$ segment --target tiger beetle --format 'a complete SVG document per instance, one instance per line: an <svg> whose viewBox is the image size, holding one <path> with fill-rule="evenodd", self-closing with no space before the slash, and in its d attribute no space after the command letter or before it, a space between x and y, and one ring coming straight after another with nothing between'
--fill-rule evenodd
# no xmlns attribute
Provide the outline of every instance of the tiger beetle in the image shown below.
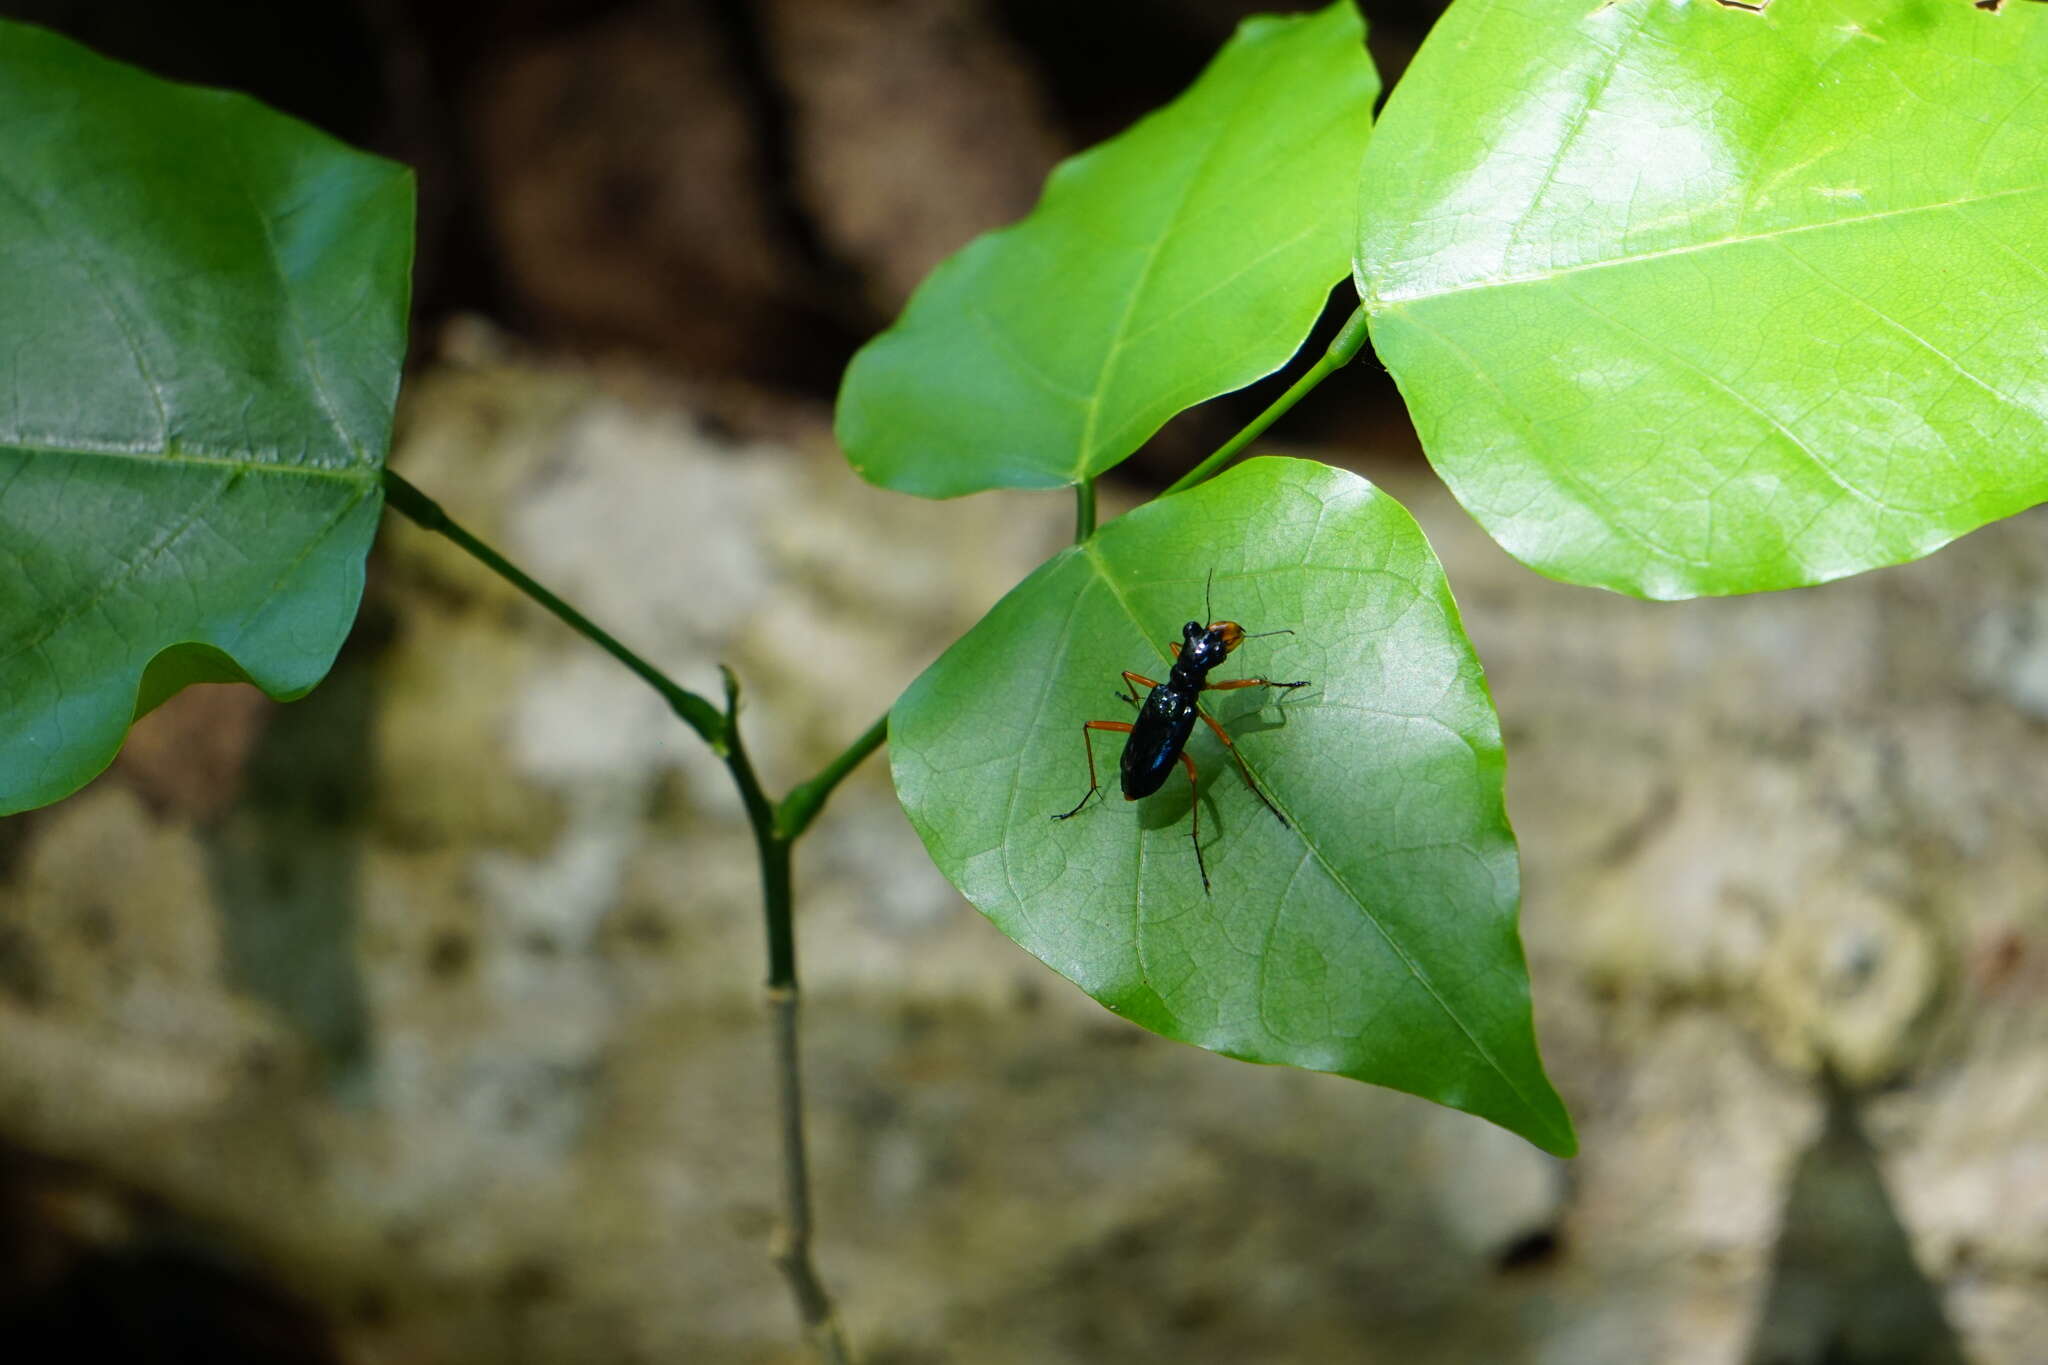
<svg viewBox="0 0 2048 1365"><path fill-rule="evenodd" d="M1287 820L1260 787L1228 733L1196 700L1201 692L1272 686L1289 691L1309 685L1309 680L1276 682L1262 676L1211 683L1207 675L1245 640L1294 633L1285 629L1248 635L1235 621L1211 619L1207 625L1191 620L1182 627L1183 640L1170 646L1175 661L1164 684L1128 670L1121 672L1127 689L1115 694L1139 710L1135 722L1092 720L1082 724L1090 775L1090 789L1071 810L1050 817L1061 821L1076 816L1101 789L1092 749L1092 730L1128 734L1120 761L1121 791L1128 802L1158 792L1177 759L1184 768L1191 783L1191 837L1205 894L1211 886L1199 838L1200 792L1196 766L1185 750L1197 719L1207 724L1235 760L1248 785L1285 828ZM1137 688L1150 689L1141 705Z"/></svg>

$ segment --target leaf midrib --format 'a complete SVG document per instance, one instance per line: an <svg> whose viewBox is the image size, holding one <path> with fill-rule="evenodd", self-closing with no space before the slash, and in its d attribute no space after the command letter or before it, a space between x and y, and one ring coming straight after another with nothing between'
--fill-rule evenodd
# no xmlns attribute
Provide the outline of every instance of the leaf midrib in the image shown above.
<svg viewBox="0 0 2048 1365"><path fill-rule="evenodd" d="M1770 242L1800 234L1855 227L1868 223L1925 213L1966 208L2020 196L2048 193L2048 182L1938 202L1915 205L1725 237L1668 248L1578 263L1556 269L1478 280L1452 287L1389 292L1371 291L1366 308L1375 315L1403 304L1431 301L1459 294L1545 282L1580 274L1755 243Z"/></svg>
<svg viewBox="0 0 2048 1365"><path fill-rule="evenodd" d="M251 460L221 453L120 448L113 446L59 445L43 441L24 442L0 437L0 450L64 458L120 460L147 466L184 466L228 469L241 473L287 474L354 484L376 483L381 475L377 467L365 462L337 468Z"/></svg>
<svg viewBox="0 0 2048 1365"><path fill-rule="evenodd" d="M1097 369L1097 377L1077 444L1075 479L1083 478L1092 459L1094 442L1104 400L1113 389L1116 373L1124 353L1132 320L1180 220L1196 190L1206 178L1218 152L1227 139L1231 121L1237 118L1257 83L1247 79L1237 92L1227 118L1211 122L1209 137L1178 188L1174 201L1146 250L1145 257L1134 278L1115 327Z"/></svg>
<svg viewBox="0 0 2048 1365"><path fill-rule="evenodd" d="M1090 475L1098 449L1119 446L1121 434L1133 421L1145 419L1142 411L1105 435L1099 432L1102 405L1115 389L1115 374L1129 348L1278 256L1324 229L1315 222L1227 273L1214 278L1202 292L1132 331L1133 320L1171 238L1218 207L1210 204L1188 218L1188 208L1208 177L1218 154L1239 121L1245 104L1264 88L1262 83L1278 58L1269 50L1263 54L1263 68L1255 75L1245 78L1227 115L1211 124L1211 135L1177 194L1173 205L1149 246L1097 368L1096 386L1086 399L1082 430L1078 438L1072 477L1076 482ZM1243 194L1313 155L1329 131L1354 116L1354 110L1339 103L1328 118L1286 148L1286 157L1278 158L1237 191ZM1368 62L1367 103L1378 94L1379 84Z"/></svg>

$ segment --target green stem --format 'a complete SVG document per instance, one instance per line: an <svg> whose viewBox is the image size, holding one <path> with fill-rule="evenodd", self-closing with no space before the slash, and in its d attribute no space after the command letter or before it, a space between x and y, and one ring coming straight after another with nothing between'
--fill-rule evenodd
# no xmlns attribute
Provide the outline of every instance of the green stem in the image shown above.
<svg viewBox="0 0 2048 1365"><path fill-rule="evenodd" d="M573 629L603 649L658 692L674 712L721 755L726 753L726 725L712 703L680 686L449 517L443 507L389 468L383 472L387 504L425 529L449 539Z"/></svg>
<svg viewBox="0 0 2048 1365"><path fill-rule="evenodd" d="M1093 534L1096 527L1097 509L1095 479L1083 478L1074 485L1076 496L1076 527L1074 539L1077 545L1085 541Z"/></svg>
<svg viewBox="0 0 2048 1365"><path fill-rule="evenodd" d="M797 993L793 988L769 990L769 1000L775 1042L781 1110L786 1205L785 1222L774 1247L773 1259L789 1284L806 1337L821 1365L850 1365L851 1358L832 1301L809 1256L812 1224L802 1112Z"/></svg>
<svg viewBox="0 0 2048 1365"><path fill-rule="evenodd" d="M770 988L795 988L795 951L792 910L790 841L778 828L773 806L766 796L743 743L738 722L739 683L731 668L720 666L725 681L726 707L723 725L726 740L724 759L742 799L757 844L767 928Z"/></svg>
<svg viewBox="0 0 2048 1365"><path fill-rule="evenodd" d="M885 713L816 776L791 790L776 810L775 823L782 837L793 841L805 831L836 786L883 743L887 733L888 717Z"/></svg>
<svg viewBox="0 0 2048 1365"><path fill-rule="evenodd" d="M745 748L739 723L739 683L730 668L724 668L726 763L741 795L755 835L761 871L768 951L768 1002L773 1029L785 1188L785 1218L772 1256L788 1283L806 1336L825 1365L844 1365L850 1359L831 1298L811 1259L812 1216L803 1115L798 1022L799 998L793 913L791 845L794 836L781 830ZM832 786L879 743L887 717L802 790L818 788L809 808L813 814Z"/></svg>
<svg viewBox="0 0 2048 1365"><path fill-rule="evenodd" d="M885 714L813 778L793 789L778 808L766 795L743 742L739 722L739 682L731 669L722 667L725 697L723 714L704 698L685 690L453 520L438 503L388 468L383 477L389 505L427 530L445 536L646 681L722 757L739 792L757 846L767 940L769 1008L774 1029L787 1213L773 1258L787 1279L808 1339L825 1365L843 1365L850 1360L834 1307L810 1257L812 1222L798 1049L798 987L792 889L792 844L814 819L836 786L883 743L888 728Z"/></svg>
<svg viewBox="0 0 2048 1365"><path fill-rule="evenodd" d="M1215 475L1326 377L1354 359L1364 346L1368 336L1366 311L1362 303L1353 313L1317 363L1261 414L1197 466L1165 490L1164 496L1183 491Z"/></svg>

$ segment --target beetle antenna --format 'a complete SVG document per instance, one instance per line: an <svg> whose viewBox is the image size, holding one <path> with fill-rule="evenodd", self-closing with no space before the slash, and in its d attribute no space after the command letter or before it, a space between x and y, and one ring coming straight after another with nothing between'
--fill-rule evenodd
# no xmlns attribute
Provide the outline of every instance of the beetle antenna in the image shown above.
<svg viewBox="0 0 2048 1365"><path fill-rule="evenodd" d="M1212 565L1208 572L1205 588L1205 625L1215 619L1213 613L1213 585L1214 569Z"/></svg>
<svg viewBox="0 0 2048 1365"><path fill-rule="evenodd" d="M1292 629L1280 629L1272 631L1243 635L1241 639L1254 639L1283 634L1294 634Z"/></svg>

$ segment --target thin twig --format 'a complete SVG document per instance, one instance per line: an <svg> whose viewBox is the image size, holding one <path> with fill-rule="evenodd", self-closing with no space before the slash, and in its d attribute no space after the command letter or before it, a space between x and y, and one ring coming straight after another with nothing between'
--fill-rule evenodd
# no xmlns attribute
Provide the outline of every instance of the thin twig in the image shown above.
<svg viewBox="0 0 2048 1365"><path fill-rule="evenodd" d="M792 789L776 810L777 829L785 839L793 841L805 831L838 784L879 747L886 737L889 717L885 713L816 776Z"/></svg>
<svg viewBox="0 0 2048 1365"><path fill-rule="evenodd" d="M447 515L440 505L388 467L383 476L388 505L427 530L445 536L582 635L603 649L657 691L668 703L672 710L717 752L724 754L724 724L714 706L706 699L683 688Z"/></svg>
<svg viewBox="0 0 2048 1365"><path fill-rule="evenodd" d="M789 1283L807 1339L821 1359L831 1365L846 1365L850 1358L831 1298L819 1278L810 1256L811 1213L802 1101L798 1027L799 993L794 984L769 987L768 999L774 1030L779 1086L786 1209L785 1223L773 1252L774 1261Z"/></svg>

